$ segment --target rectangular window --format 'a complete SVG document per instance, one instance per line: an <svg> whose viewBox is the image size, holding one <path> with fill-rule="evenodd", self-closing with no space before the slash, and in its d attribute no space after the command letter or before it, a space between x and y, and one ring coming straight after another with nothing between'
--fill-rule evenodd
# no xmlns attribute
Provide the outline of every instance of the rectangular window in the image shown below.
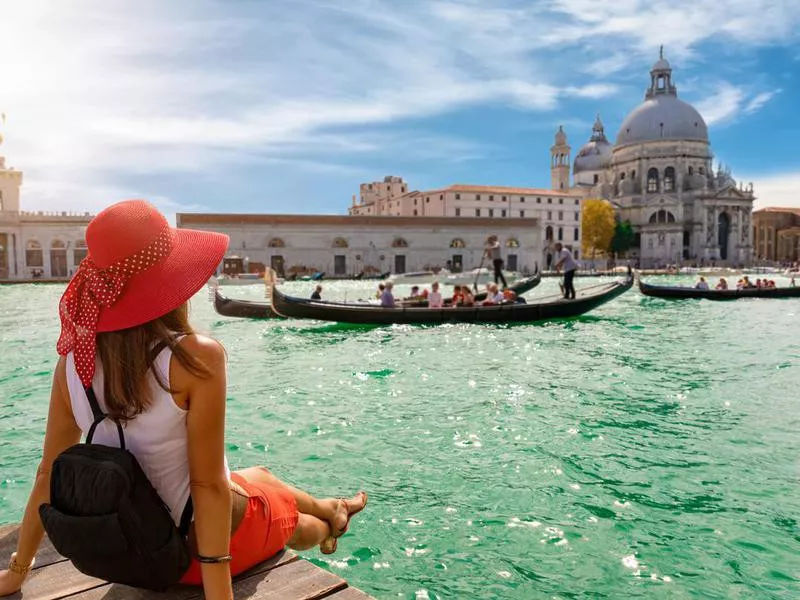
<svg viewBox="0 0 800 600"><path fill-rule="evenodd" d="M346 255L334 255L334 275L346 275Z"/></svg>
<svg viewBox="0 0 800 600"><path fill-rule="evenodd" d="M574 202L574 203L576 206L579 205L579 201L577 198Z"/></svg>
<svg viewBox="0 0 800 600"><path fill-rule="evenodd" d="M547 201L548 204L552 204L552 198L548 198Z"/></svg>
<svg viewBox="0 0 800 600"><path fill-rule="evenodd" d="M460 194L456 193L458 194L455 194L455 198L456 200L460 200L461 199Z"/></svg>
<svg viewBox="0 0 800 600"><path fill-rule="evenodd" d="M558 230L558 241L563 241L563 228L559 227Z"/></svg>
<svg viewBox="0 0 800 600"><path fill-rule="evenodd" d="M579 221L580 219L580 214L579 212L575 212L574 215L574 219L575 221Z"/></svg>
<svg viewBox="0 0 800 600"><path fill-rule="evenodd" d="M559 200L559 204L563 204L563 198L562 198L560 199Z"/></svg>
<svg viewBox="0 0 800 600"><path fill-rule="evenodd" d="M426 203L429 203L430 199L429 197L426 197Z"/></svg>
<svg viewBox="0 0 800 600"><path fill-rule="evenodd" d="M559 211L558 214L558 220L561 221L563 220L563 211Z"/></svg>
<svg viewBox="0 0 800 600"><path fill-rule="evenodd" d="M506 196L502 196L502 201L505 202L507 201L507 197Z"/></svg>
<svg viewBox="0 0 800 600"><path fill-rule="evenodd" d="M520 202L523 203L525 202L525 197L520 197Z"/></svg>
<svg viewBox="0 0 800 600"><path fill-rule="evenodd" d="M574 241L576 241L576 243L579 239L579 230L578 228L574 228Z"/></svg>
<svg viewBox="0 0 800 600"><path fill-rule="evenodd" d="M489 196L489 201L494 201L494 196L492 195Z"/></svg>
<svg viewBox="0 0 800 600"><path fill-rule="evenodd" d="M501 216L506 218L507 212L504 208L501 212Z"/></svg>
<svg viewBox="0 0 800 600"><path fill-rule="evenodd" d="M476 195L475 199L478 200L482 199L480 198L482 197L478 194L479 195Z"/></svg>
<svg viewBox="0 0 800 600"><path fill-rule="evenodd" d="M548 220L552 220L552 211L548 211L547 214L547 218Z"/></svg>
<svg viewBox="0 0 800 600"><path fill-rule="evenodd" d="M494 217L494 209L489 209L489 215L487 216L491 217Z"/></svg>
<svg viewBox="0 0 800 600"><path fill-rule="evenodd" d="M416 197L414 200L414 205L417 205L418 204L418 200Z"/></svg>
<svg viewBox="0 0 800 600"><path fill-rule="evenodd" d="M541 204L541 198L539 197L537 197L537 204Z"/></svg>
<svg viewBox="0 0 800 600"><path fill-rule="evenodd" d="M481 211L478 207L478 209L475 209L475 215L476 217L480 217L481 215Z"/></svg>
<svg viewBox="0 0 800 600"><path fill-rule="evenodd" d="M524 218L525 216L525 211L523 210L522 209L519 213L520 218Z"/></svg>

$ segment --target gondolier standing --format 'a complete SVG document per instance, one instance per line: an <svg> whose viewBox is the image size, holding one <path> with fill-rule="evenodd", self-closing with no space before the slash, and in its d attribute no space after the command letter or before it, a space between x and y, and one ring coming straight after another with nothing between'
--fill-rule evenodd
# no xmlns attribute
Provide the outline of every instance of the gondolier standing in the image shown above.
<svg viewBox="0 0 800 600"><path fill-rule="evenodd" d="M491 235L487 240L485 252L485 256L491 259L494 269L494 282L497 283L502 280L503 289L509 287L502 272L503 262L500 245L497 235Z"/></svg>
<svg viewBox="0 0 800 600"><path fill-rule="evenodd" d="M557 272L563 267L564 273L564 295L565 299L575 299L576 295L574 285L574 276L578 266L570 251L564 248L560 242L555 243L555 249L557 253L558 259L554 267Z"/></svg>

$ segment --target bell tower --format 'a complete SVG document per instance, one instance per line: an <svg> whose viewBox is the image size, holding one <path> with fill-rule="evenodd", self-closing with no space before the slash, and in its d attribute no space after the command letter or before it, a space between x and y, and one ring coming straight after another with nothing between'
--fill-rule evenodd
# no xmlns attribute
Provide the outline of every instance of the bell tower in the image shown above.
<svg viewBox="0 0 800 600"><path fill-rule="evenodd" d="M22 183L22 173L11 168L7 168L5 162L5 158L2 154L2 145L3 141L2 132L0 132L0 212L20 212L20 187ZM5 120L5 115L3 115L0 124L4 124Z"/></svg>
<svg viewBox="0 0 800 600"><path fill-rule="evenodd" d="M567 142L567 137L561 125L555 135L555 142L551 149L551 188L554 190L569 190L569 185L570 167L571 163L570 154L571 149Z"/></svg>

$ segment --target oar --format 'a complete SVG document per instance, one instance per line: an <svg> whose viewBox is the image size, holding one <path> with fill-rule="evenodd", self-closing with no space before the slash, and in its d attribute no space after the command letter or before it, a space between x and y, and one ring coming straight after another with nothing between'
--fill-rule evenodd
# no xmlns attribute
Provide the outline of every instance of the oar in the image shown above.
<svg viewBox="0 0 800 600"><path fill-rule="evenodd" d="M477 285L477 284L486 255L486 251L484 249L484 252L482 256L479 268L476 274L475 280L473 284L473 289L476 294L478 290Z"/></svg>

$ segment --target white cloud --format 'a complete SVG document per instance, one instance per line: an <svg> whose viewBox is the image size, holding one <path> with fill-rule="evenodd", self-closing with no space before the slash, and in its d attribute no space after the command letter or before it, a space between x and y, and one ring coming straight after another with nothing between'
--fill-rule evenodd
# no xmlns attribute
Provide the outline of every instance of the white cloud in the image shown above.
<svg viewBox="0 0 800 600"><path fill-rule="evenodd" d="M800 207L800 171L794 171L760 176L746 177L745 180L754 182L754 191L757 197L755 205L756 209L768 207Z"/></svg>
<svg viewBox="0 0 800 600"><path fill-rule="evenodd" d="M738 114L741 109L742 103L745 97L745 92L740 88L723 81L718 87L713 95L705 98L694 105L709 125L713 124L722 123L734 118Z"/></svg>
<svg viewBox="0 0 800 600"><path fill-rule="evenodd" d="M745 107L744 111L749 114L753 113L758 111L776 95L782 91L781 89L760 93L750 100Z"/></svg>

